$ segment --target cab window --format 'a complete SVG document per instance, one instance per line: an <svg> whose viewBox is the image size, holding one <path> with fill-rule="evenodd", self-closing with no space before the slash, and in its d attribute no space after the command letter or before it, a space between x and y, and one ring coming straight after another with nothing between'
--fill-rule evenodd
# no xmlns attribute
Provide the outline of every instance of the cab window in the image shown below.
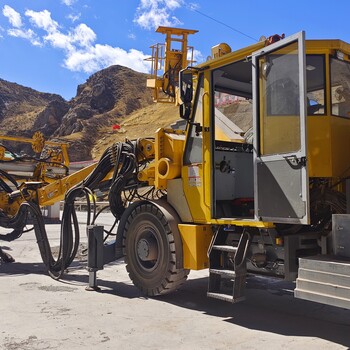
<svg viewBox="0 0 350 350"><path fill-rule="evenodd" d="M331 95L332 111L332 115L341 117L350 118L350 63L345 61L340 60L335 58L331 58L330 65L331 63Z"/></svg>
<svg viewBox="0 0 350 350"><path fill-rule="evenodd" d="M307 88L307 115L324 115L326 110L325 107L325 55L306 55L306 66Z"/></svg>

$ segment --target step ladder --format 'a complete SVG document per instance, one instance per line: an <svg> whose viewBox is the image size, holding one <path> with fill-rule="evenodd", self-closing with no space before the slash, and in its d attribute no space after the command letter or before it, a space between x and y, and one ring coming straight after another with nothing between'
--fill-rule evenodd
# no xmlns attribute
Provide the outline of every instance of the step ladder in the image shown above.
<svg viewBox="0 0 350 350"><path fill-rule="evenodd" d="M247 231L243 231L237 246L231 245L227 245L223 243L226 239L227 233L223 231L220 231L215 238L214 243L209 252L209 279L207 297L218 299L232 303L236 303L245 299L244 293L245 289L247 271L246 266L246 256L251 237Z"/></svg>
<svg viewBox="0 0 350 350"><path fill-rule="evenodd" d="M299 264L298 277L296 281L296 287L294 291L294 296L298 298L335 306L347 309L350 309L350 259L326 255L321 255L319 256L304 258L299 258Z"/></svg>

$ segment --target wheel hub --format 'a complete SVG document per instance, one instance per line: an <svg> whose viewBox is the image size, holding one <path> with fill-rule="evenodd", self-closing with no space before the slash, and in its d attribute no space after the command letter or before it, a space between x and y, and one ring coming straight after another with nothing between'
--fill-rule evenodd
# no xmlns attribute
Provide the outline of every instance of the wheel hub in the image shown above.
<svg viewBox="0 0 350 350"><path fill-rule="evenodd" d="M137 254L140 260L145 261L149 261L156 260L158 255L158 248L156 239L153 237L149 237L147 238L142 238L138 241L137 246Z"/></svg>

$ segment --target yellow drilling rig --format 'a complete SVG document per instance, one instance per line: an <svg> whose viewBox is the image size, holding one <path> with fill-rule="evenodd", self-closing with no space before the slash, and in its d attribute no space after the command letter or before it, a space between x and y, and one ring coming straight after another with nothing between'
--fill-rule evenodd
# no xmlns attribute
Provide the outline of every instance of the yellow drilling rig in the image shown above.
<svg viewBox="0 0 350 350"><path fill-rule="evenodd" d="M85 196L88 203L97 189L107 194L110 210L118 223L115 243L103 244L103 228L96 226L93 214L89 226L89 255L90 287L95 288L95 273L105 263L124 257L131 281L146 295L155 296L174 291L185 281L190 270L208 269L208 296L233 303L243 299L247 273L278 277L297 282L294 296L350 309L350 217L346 214L349 195L350 156L346 150L350 148L350 45L340 40L306 40L304 31L288 37L276 35L233 52L227 44L216 45L206 62L195 65L192 48L188 46L188 36L195 34L195 30L161 27L157 30L166 36L165 44L152 46L152 76L147 85L152 88L155 101L178 103L181 120L171 128L159 129L153 137L113 144L107 149L97 163L70 175L56 170L64 168L61 144L51 156L48 151L53 145L44 143L44 154L34 161L33 175L24 179L5 170L8 165L24 160L13 154L1 159L0 190L0 225L14 230L0 238L9 240L21 236L27 216L31 215L43 260L52 276L59 278L75 257L79 236L74 204L76 198ZM40 209L64 198L60 254L56 260L52 257Z"/></svg>

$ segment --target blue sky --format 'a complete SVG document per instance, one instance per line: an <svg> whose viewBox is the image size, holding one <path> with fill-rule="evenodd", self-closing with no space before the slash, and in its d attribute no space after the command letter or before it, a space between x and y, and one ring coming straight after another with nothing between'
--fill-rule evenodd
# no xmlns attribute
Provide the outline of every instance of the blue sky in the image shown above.
<svg viewBox="0 0 350 350"><path fill-rule="evenodd" d="M199 30L197 34L190 37L190 45L195 46L197 59L201 61L209 55L211 46L226 41L234 50L253 43L253 37L257 40L263 35L268 36L276 33L289 35L305 29L307 38L313 39L328 38L338 38L350 43L350 30L347 24L350 11L350 0L341 0L334 2L315 0L276 1L246 0L242 1L226 0L102 0L0 0L0 78L46 92L58 93L68 100L75 96L77 85L83 83L93 73L112 64L120 64L141 72L147 72L149 68L144 59L150 56L150 45L163 41L163 36L154 32L159 25L180 27Z"/></svg>

